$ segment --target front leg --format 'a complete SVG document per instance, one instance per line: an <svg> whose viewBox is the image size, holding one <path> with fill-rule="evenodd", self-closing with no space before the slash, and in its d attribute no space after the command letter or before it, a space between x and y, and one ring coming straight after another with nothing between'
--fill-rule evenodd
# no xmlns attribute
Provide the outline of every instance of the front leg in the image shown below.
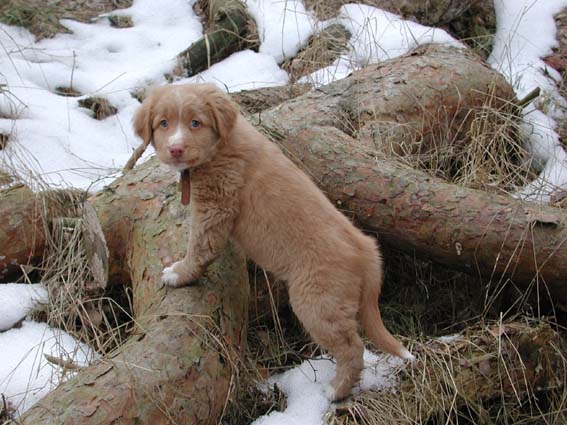
<svg viewBox="0 0 567 425"><path fill-rule="evenodd" d="M217 258L225 247L232 231L237 213L235 208L214 208L208 207L205 212L194 211L190 227L190 232L187 255L181 260L164 269L162 273L162 281L166 286L177 287L186 286L198 279L203 273L208 265Z"/></svg>

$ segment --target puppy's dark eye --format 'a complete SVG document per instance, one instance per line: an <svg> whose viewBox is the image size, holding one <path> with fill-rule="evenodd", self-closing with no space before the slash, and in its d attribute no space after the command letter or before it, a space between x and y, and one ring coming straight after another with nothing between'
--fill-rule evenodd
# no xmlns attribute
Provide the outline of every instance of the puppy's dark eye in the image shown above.
<svg viewBox="0 0 567 425"><path fill-rule="evenodd" d="M159 124L161 128L167 128L168 126L168 121L165 119L164 119L160 121Z"/></svg>
<svg viewBox="0 0 567 425"><path fill-rule="evenodd" d="M190 128L195 129L200 127L201 126L201 122L197 120L192 120L190 123Z"/></svg>

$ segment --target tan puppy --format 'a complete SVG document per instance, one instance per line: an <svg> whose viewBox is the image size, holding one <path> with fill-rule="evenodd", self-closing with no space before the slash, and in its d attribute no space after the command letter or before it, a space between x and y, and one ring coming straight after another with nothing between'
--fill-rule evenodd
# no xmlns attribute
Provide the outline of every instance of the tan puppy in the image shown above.
<svg viewBox="0 0 567 425"><path fill-rule="evenodd" d="M358 318L366 334L377 347L386 352L407 359L414 358L384 327L378 307L382 278L382 260L374 240L357 230L331 203L308 177L283 155L279 148L260 133L239 114L237 107L226 94L211 85L195 84L166 86L155 89L137 112L134 121L135 132L147 143L152 142L160 160L180 170L191 168L191 194L192 214L187 256L183 259L164 269L162 279L165 284L175 287L189 284L201 276L206 268L222 251L230 237L239 243L249 258L288 284L291 305L295 313L314 340L325 348L337 359L337 371L329 395L333 401L348 397L363 368L363 343L357 331Z"/></svg>

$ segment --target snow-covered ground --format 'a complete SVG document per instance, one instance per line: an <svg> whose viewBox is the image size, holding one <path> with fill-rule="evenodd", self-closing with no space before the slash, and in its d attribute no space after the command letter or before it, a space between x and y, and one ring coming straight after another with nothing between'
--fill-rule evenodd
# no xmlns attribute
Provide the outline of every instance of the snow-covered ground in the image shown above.
<svg viewBox="0 0 567 425"><path fill-rule="evenodd" d="M539 104L540 109L536 109L536 105L530 104L524 109L524 122L522 129L528 148L543 168L540 177L521 190L516 196L534 201L549 202L554 192L559 188L567 188L567 154L559 142L559 137L555 131L557 124L555 120L564 116L567 103L558 93L557 84L561 79L559 73L546 65L542 58L552 53L552 48L557 46L555 24L553 16L567 6L567 1L563 0L546 1L542 0L494 0L497 19L497 31L492 52L488 61L494 68L502 73L513 86L519 99L523 98L536 87L540 87L542 91Z"/></svg>
<svg viewBox="0 0 567 425"><path fill-rule="evenodd" d="M11 134L7 147L0 151L0 164L20 172L24 179L32 173L54 186L99 189L116 175L139 143L131 128L132 115L140 103L132 96L138 89L166 83L165 74L173 70L176 55L201 36L203 29L192 8L194 0L162 0L156 9L154 0L134 0L133 7L112 14L132 16L133 28L113 29L104 15L91 24L62 21L73 32L38 42L25 30L0 24L0 133ZM287 84L288 76L279 66L284 59L294 56L313 33L336 21L342 24L353 34L349 50L330 66L306 78L313 83L322 84L338 79L363 66L401 55L422 43L443 43L461 45L443 30L425 27L372 7L354 4L343 6L337 19L319 23L299 0L247 0L248 9L257 21L261 43L260 52L246 51L238 52L197 76L176 82L208 81L234 92L239 90ZM554 130L565 103L555 88L559 75L541 60L556 43L553 15L567 5L567 0L495 0L498 21L495 47L488 61L507 77L521 97L536 86L541 87L548 102L541 112L532 105L526 108L524 129L526 142L544 168L541 178L516 195L546 202L555 186L567 186L567 157ZM55 382L42 373L53 368L37 350L58 350L64 345L67 352L88 352L87 348L71 340L70 336L25 319L20 327L0 333L0 391L22 411L45 392ZM332 376L334 365L329 359L314 360L269 381L277 384L288 396L288 410L258 419L256 423L264 425L299 424L321 424L332 405L323 396L323 386ZM30 286L0 286L0 315L0 323L7 329L26 315L31 305ZM78 106L77 98L59 96L56 87L72 87L84 96L104 96L119 110L117 114L100 121L94 119L90 111ZM377 364L366 369L363 384L377 387L390 385L388 377L392 368L391 360L366 353L368 363ZM88 356L78 356L74 361L83 363ZM376 370L378 381L368 378ZM11 303L9 295L23 301ZM54 356L67 358L60 351ZM153 153L150 147L145 157ZM60 369L53 376L60 376Z"/></svg>
<svg viewBox="0 0 567 425"><path fill-rule="evenodd" d="M78 342L71 336L62 330L51 328L46 323L37 323L26 318L36 307L47 302L47 291L42 285L14 284L0 284L0 394L4 395L9 406L19 415L44 396L62 380L71 377L73 373L56 364L49 362L45 355L83 367L96 356L93 350L87 346Z"/></svg>
<svg viewBox="0 0 567 425"><path fill-rule="evenodd" d="M268 415L259 418L251 425L319 425L324 423L326 416L332 412L333 407L325 392L325 387L329 385L335 374L336 365L332 358L324 357L316 359L307 360L297 367L286 372L272 377L265 384L263 389L267 390L275 385L287 396L287 406L284 412L272 412ZM377 355L366 350L364 356L365 368L362 373L360 384L352 391L356 392L371 390L387 390L397 385L397 378L392 377L396 368L403 367L404 360L387 355Z"/></svg>

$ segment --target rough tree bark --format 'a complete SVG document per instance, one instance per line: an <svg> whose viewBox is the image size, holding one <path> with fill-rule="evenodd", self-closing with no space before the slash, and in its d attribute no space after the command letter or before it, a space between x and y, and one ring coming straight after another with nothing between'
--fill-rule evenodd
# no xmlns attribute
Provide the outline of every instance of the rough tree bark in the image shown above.
<svg viewBox="0 0 567 425"><path fill-rule="evenodd" d="M440 26L448 23L460 17L465 12L475 5L480 0L431 0L419 1L379 0L364 0L364 3L408 18L412 18L423 25L434 26Z"/></svg>
<svg viewBox="0 0 567 425"><path fill-rule="evenodd" d="M458 19L466 12L472 9L485 0L424 0L420 1L404 0L363 0L357 3L369 5L401 16L405 19L410 19L424 25L438 27ZM326 20L337 16L339 8L346 3L342 0L328 0L323 3L313 0L305 0L307 8L313 10L320 20Z"/></svg>
<svg viewBox="0 0 567 425"><path fill-rule="evenodd" d="M60 386L25 413L20 423L33 424L76 424L145 423L158 424L181 423L208 424L216 423L224 408L234 381L234 368L245 345L246 315L249 288L244 257L232 247L217 261L210 266L205 277L195 286L172 290L158 287L159 275L164 265L183 255L186 244L189 210L181 206L176 188L177 173L167 173L154 160L150 160L116 181L92 199L102 224L111 254L110 275L111 282L132 282L136 331L122 347Z"/></svg>
<svg viewBox="0 0 567 425"><path fill-rule="evenodd" d="M512 89L493 85L492 71L464 53L444 46L419 50L402 58L356 72L350 77L301 96L263 113L261 122L266 132L275 138L287 154L307 171L332 200L353 214L360 225L370 230L376 230L384 243L454 268L480 274L494 282L508 277L524 288L533 283L542 284L543 294L549 293L558 307L567 308L567 294L564 284L567 278L567 214L557 209L518 201L513 198L456 186L388 160L379 160L367 152L401 148L406 143L407 131L399 132L396 128L428 129L431 143L436 143L442 134L446 143L466 143L467 123L483 100L497 92L501 100ZM450 126L441 130L437 121L427 122L432 112L437 116L443 114ZM385 138L390 142L380 145Z"/></svg>
<svg viewBox="0 0 567 425"><path fill-rule="evenodd" d="M402 58L366 68L350 77L295 98L261 114L261 123L282 139L281 144L292 159L301 163L333 200L354 213L360 224L368 229L378 231L383 242L446 265L490 278L494 281L509 277L524 287L535 281L545 285L558 305L567 307L567 296L562 286L567 276L566 221L565 214L558 210L519 202L507 197L454 186L402 166L393 161L375 160L368 152L368 148L379 150L384 148L377 144L385 139L389 140L386 148L406 143L407 131L396 131L397 127L414 128L417 134L421 128L430 128L431 140L439 140L441 132L448 141L462 140L466 144L466 122L487 96L497 96L503 99L512 96L510 88L493 79L492 71L466 52L445 47L432 47L420 49ZM428 113L443 115L452 126L441 129L435 126Z"/></svg>

